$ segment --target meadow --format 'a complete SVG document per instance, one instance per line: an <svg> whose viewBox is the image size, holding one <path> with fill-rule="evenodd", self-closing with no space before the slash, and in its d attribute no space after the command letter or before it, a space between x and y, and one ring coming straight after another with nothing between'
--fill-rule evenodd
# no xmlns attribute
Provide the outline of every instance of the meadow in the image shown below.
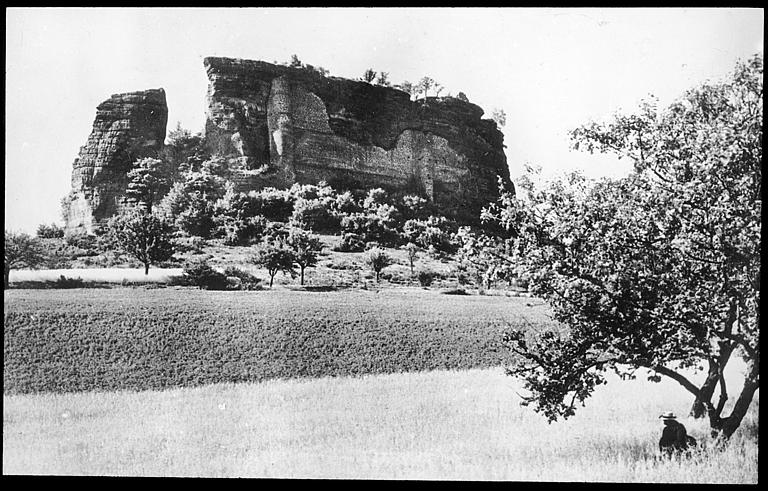
<svg viewBox="0 0 768 491"><path fill-rule="evenodd" d="M226 382L258 381L275 378L317 377L443 369L461 369L498 366L510 360L500 343L504 329L524 323L543 325L550 322L541 307L526 307L530 299L483 296L451 296L414 288L317 292L281 290L212 292L193 289L162 289L122 288L114 289L14 290L4 293L4 393L63 392L91 390L158 389Z"/></svg>
<svg viewBox="0 0 768 491"><path fill-rule="evenodd" d="M3 419L3 473L75 475L406 479L434 479L603 482L757 483L758 476L758 400L725 451L711 448L687 460L658 460L656 447L662 426L657 416L666 409L685 415L691 399L670 380L655 384L644 380L620 381L613 377L569 420L551 424L528 408L519 406L518 383L499 368L294 380L272 380L259 383L224 384L161 391L52 394L4 396ZM691 434L704 443L708 437L704 422L681 419Z"/></svg>
<svg viewBox="0 0 768 491"><path fill-rule="evenodd" d="M667 461L656 458L663 410L686 416L692 400L675 382L621 381L612 376L570 420L550 424L530 408L520 406L520 383L501 368L510 358L497 342L505 327L522 322L533 329L551 322L540 300L497 296L456 296L415 288L315 292L286 290L214 292L171 288L117 288L58 290L11 290L4 293L4 362L3 469L5 474L156 476L443 479L604 482L757 483L759 396L729 446L722 451L712 446L705 422L683 419L691 434L708 447L690 459ZM739 365L728 372L730 386L738 387Z"/></svg>

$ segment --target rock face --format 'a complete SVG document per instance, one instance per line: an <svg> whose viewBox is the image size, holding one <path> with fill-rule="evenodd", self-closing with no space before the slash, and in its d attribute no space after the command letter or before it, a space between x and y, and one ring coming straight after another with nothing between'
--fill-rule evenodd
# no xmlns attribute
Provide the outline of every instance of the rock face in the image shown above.
<svg viewBox="0 0 768 491"><path fill-rule="evenodd" d="M79 230L91 232L98 223L119 212L124 205L124 199L127 182L127 173L138 158L157 157L164 144L168 114L165 93L163 88L113 95L98 106L92 132L73 164L71 193L64 201L64 213L66 217L66 228L71 231Z"/></svg>
<svg viewBox="0 0 768 491"><path fill-rule="evenodd" d="M322 180L339 187L368 188L377 187L423 195L454 216L476 220L481 207L497 195L498 175L509 185L509 173L503 148L503 135L492 120L482 118L483 110L476 105L449 97L411 101L409 95L399 90L335 77L324 77L317 72L256 61L224 58L206 58L204 62L209 80L206 138L212 154L237 158L239 168L237 181L241 191L270 186L284 187L294 183L316 183Z"/></svg>

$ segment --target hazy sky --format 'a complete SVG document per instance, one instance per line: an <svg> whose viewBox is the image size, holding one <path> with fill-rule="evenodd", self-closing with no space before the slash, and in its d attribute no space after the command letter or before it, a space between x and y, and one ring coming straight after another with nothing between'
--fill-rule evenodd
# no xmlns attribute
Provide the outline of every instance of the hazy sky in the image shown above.
<svg viewBox="0 0 768 491"><path fill-rule="evenodd" d="M454 8L430 9L331 9L325 8L257 9L163 9L141 8L29 9L6 9L6 85L5 228L33 232L39 223L61 222L59 201L70 189L72 162L91 131L97 105L115 93L163 87L167 95L170 129L178 122L195 132L204 128L206 80L202 58L212 56L287 61L294 52L303 62L329 69L332 75L358 79L367 68L386 71L394 84L428 75L447 87L442 95L462 91L489 114L496 107L506 110L505 149L513 180L527 161L541 166L548 175L579 168L591 176L617 176L627 172L626 162L570 151L566 132L582 123L607 118L617 110L630 109L651 92L667 103L698 82L726 77L737 61L763 50L763 9L476 9Z"/></svg>

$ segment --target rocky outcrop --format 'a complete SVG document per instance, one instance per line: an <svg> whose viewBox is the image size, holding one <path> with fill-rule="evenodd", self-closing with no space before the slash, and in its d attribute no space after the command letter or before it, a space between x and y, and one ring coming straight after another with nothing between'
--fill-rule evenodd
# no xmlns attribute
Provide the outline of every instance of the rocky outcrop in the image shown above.
<svg viewBox="0 0 768 491"><path fill-rule="evenodd" d="M164 89L147 90L113 95L98 106L92 132L73 163L72 189L64 204L67 229L92 232L99 222L119 212L124 205L124 199L127 182L127 173L138 158L157 157L164 144L168 114Z"/></svg>
<svg viewBox="0 0 768 491"><path fill-rule="evenodd" d="M363 82L324 76L312 70L282 66L258 61L223 58L206 58L204 62L209 79L206 139L213 154L236 158L240 166L238 184L242 190L271 186L287 186L293 183L316 183L323 180L338 187L367 188L380 186L392 190L419 194L432 200L448 213L476 220L481 207L497 195L497 175L509 184L509 173L503 149L503 136L492 120L482 118L483 110L476 105L449 97L412 101L406 92Z"/></svg>

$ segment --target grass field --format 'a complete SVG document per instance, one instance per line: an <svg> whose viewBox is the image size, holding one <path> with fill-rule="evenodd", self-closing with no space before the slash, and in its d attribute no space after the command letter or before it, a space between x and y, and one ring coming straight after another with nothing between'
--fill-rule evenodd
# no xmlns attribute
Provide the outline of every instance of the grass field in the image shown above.
<svg viewBox="0 0 768 491"><path fill-rule="evenodd" d="M376 291L303 292L280 289L256 292L210 292L195 290L120 288L101 290L13 290L4 292L4 356L3 473L80 475L433 479L644 482L757 483L759 397L726 450L711 449L682 462L656 460L662 410L686 415L692 400L675 382L619 381L612 376L571 420L550 425L539 415L519 404L519 384L488 360L474 357L488 351L504 323L525 320L535 326L550 321L537 299L443 295L435 291L405 288ZM109 382L99 391L22 394L7 390L32 381L54 382L68 378ZM172 373L157 371L171 362L206 368L206 378L176 389L165 385ZM215 383L242 372L242 361L256 359L259 370L274 369L288 378L235 383ZM146 374L148 368L162 391L103 390L121 376ZM705 422L683 420L690 433L705 444L709 438ZM93 349L106 333L119 343L119 349ZM193 344L211 333L229 333L226 342ZM732 393L740 386L738 365L727 372ZM186 335L182 344L157 343L164 335ZM251 349L248 356L231 357L234 345ZM128 388L148 387L141 375ZM158 365L156 347L166 348ZM411 343L421 350L402 350ZM268 345L252 344L264 337Z"/></svg>
<svg viewBox="0 0 768 491"><path fill-rule="evenodd" d="M619 381L612 377L570 420L549 425L544 418L519 405L517 382L497 368L396 374L348 378L276 381L248 384L225 384L157 392L122 392L5 396L3 411L3 473L80 475L431 479L638 482L756 483L758 478L757 454L758 400L726 451L711 450L682 461L658 461L655 456L662 425L657 415L668 409L686 415L691 399L672 382ZM706 427L699 421L681 420L699 441L707 441Z"/></svg>

